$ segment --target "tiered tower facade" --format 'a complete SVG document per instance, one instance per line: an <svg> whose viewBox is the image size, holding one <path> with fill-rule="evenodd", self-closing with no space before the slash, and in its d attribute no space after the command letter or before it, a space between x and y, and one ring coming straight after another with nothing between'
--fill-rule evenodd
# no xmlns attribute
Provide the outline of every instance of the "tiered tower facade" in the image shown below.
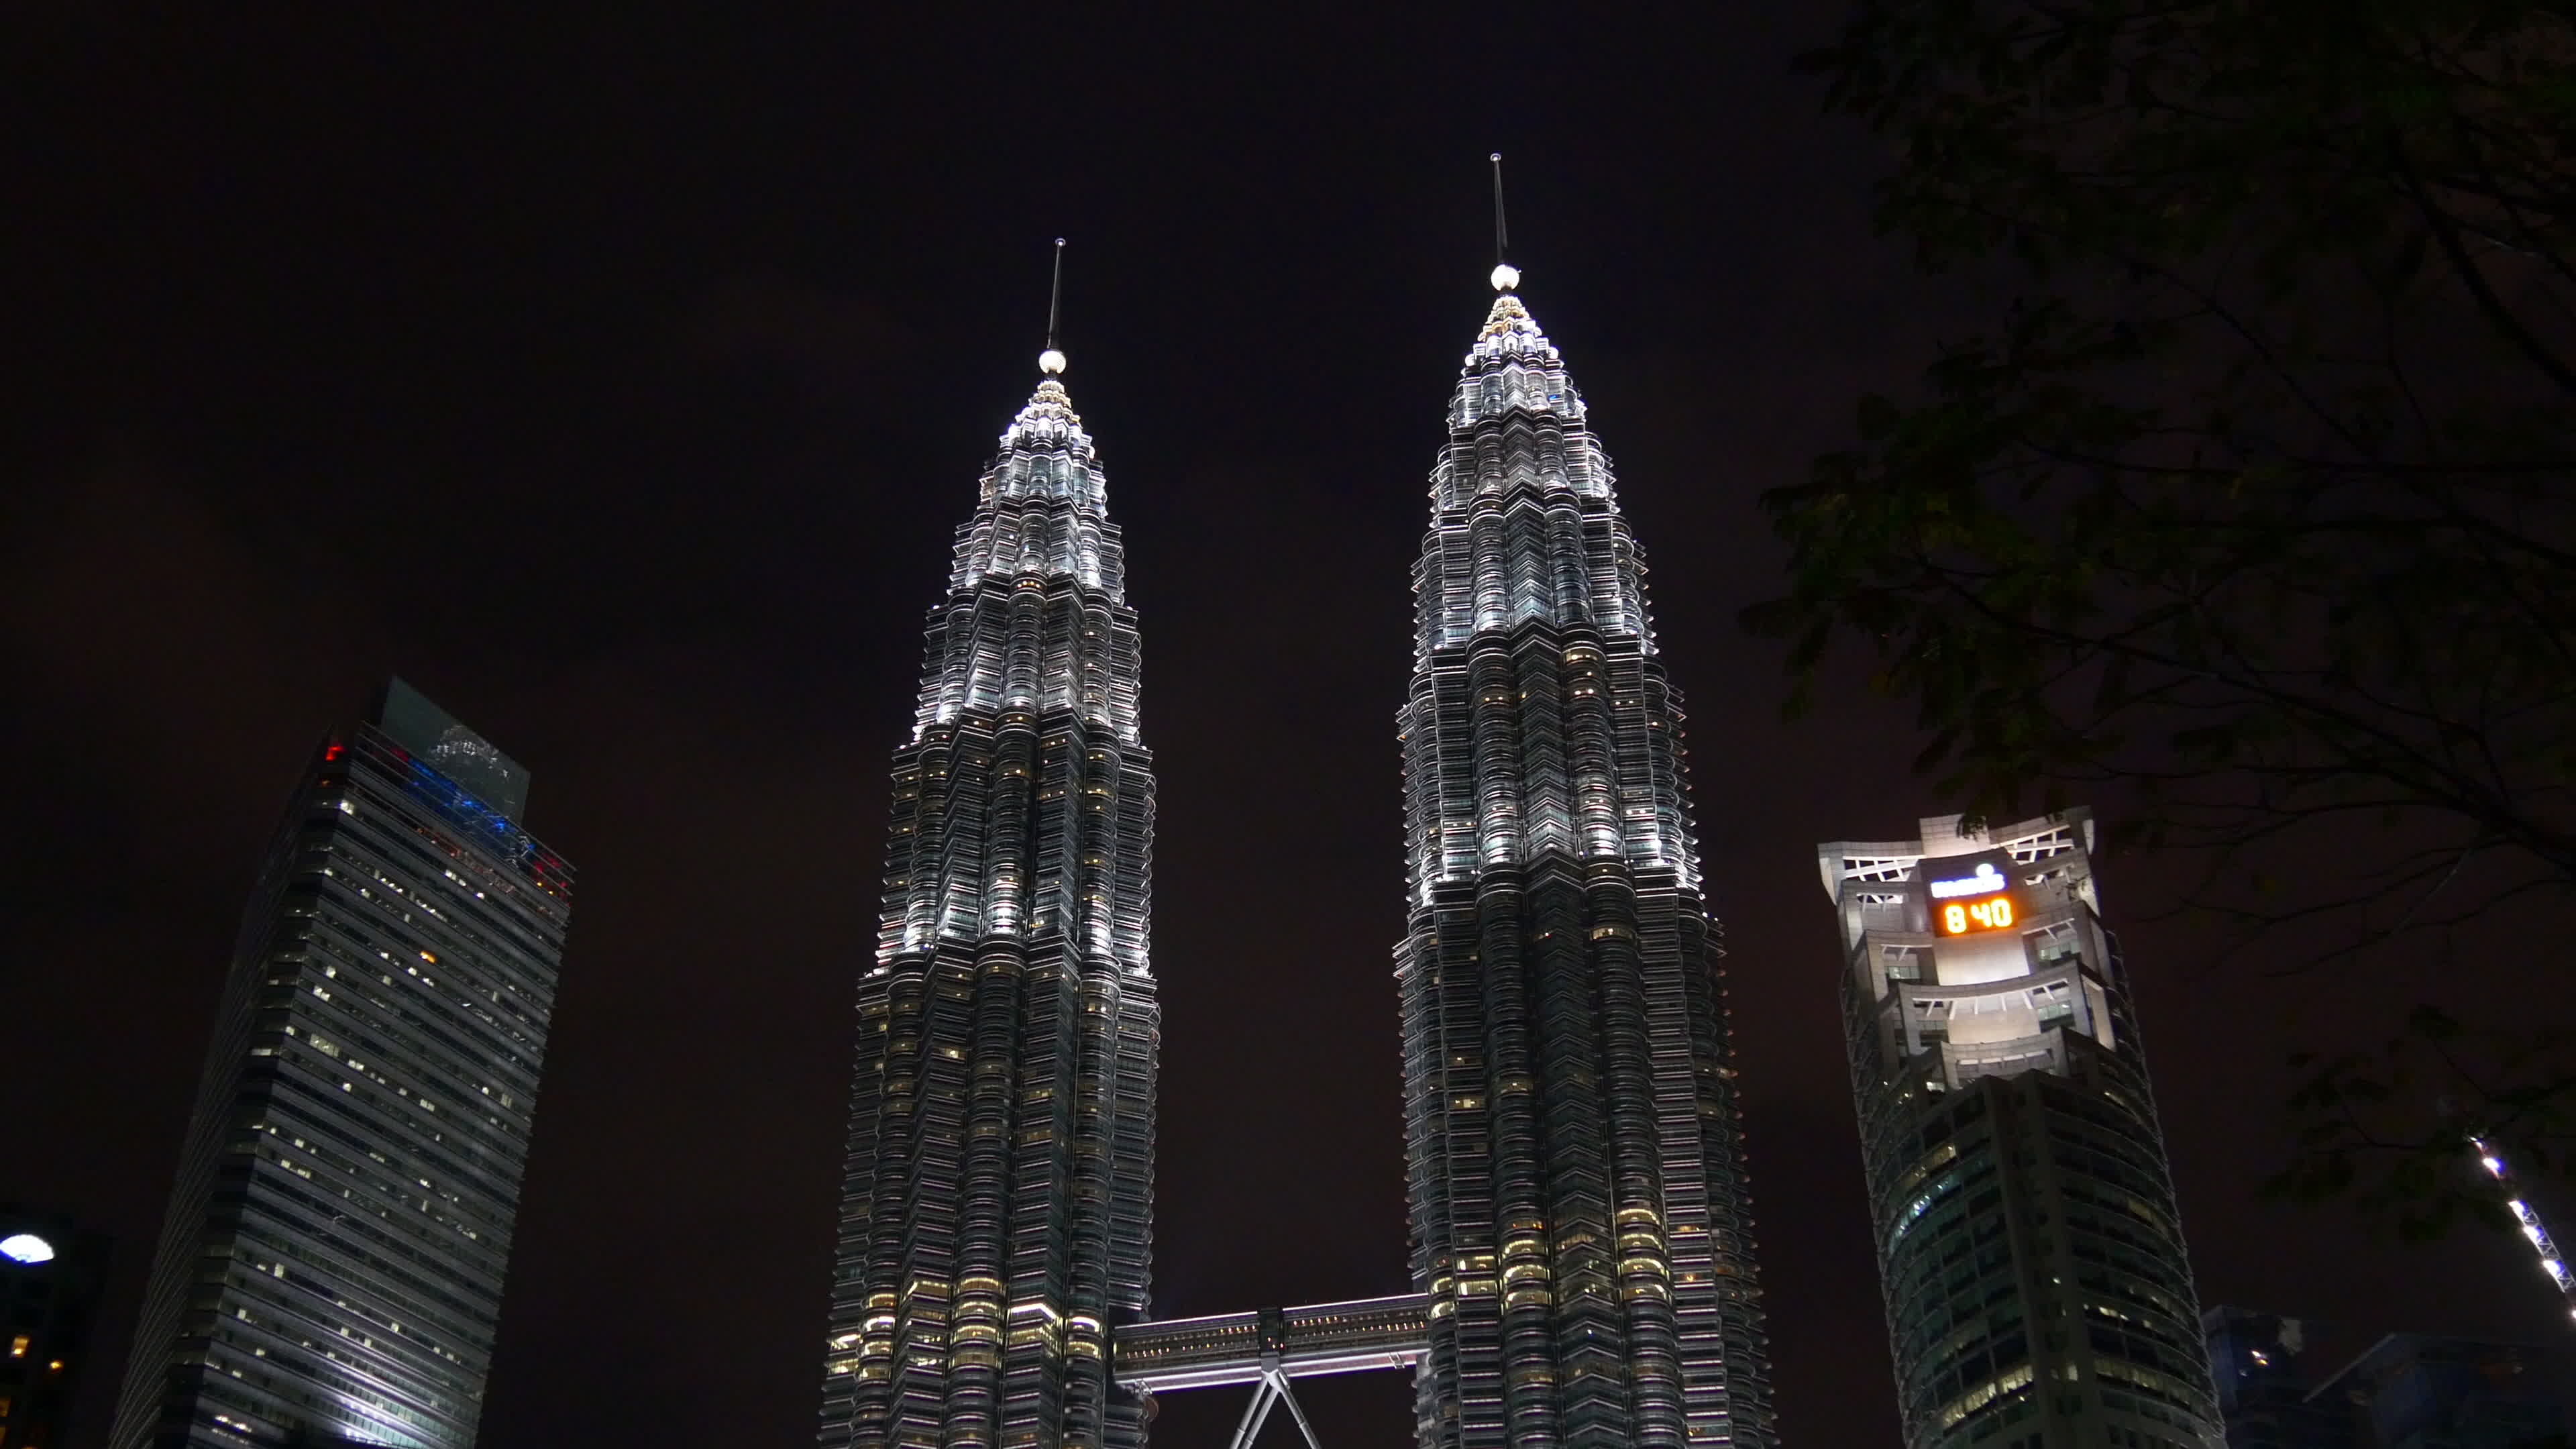
<svg viewBox="0 0 2576 1449"><path fill-rule="evenodd" d="M1417 1381L1418 1441L1429 1449L1549 1449L1553 1446L1773 1446L1775 1437L1715 925L1705 905L1680 739L1681 711L1649 626L1640 553L1614 496L1611 471L1560 358L1498 267L1496 300L1468 355L1449 412L1449 441L1431 476L1431 525L1416 572L1417 664L1401 724L1406 772L1409 932L1396 954L1403 1013L1413 1264L1432 1327Z"/></svg>
<svg viewBox="0 0 2576 1449"><path fill-rule="evenodd" d="M1109 1378L1109 1329L1142 1317L1147 1303L1154 1098L1159 1012L1146 940L1155 782L1138 730L1139 631L1123 592L1123 549L1091 438L1050 374L1004 433L972 520L960 530L948 598L930 612L924 676L912 739L896 751L879 942L858 990L859 1028L820 1443L841 1446L1135 1446L1144 1440L1144 1400ZM1040 366L1052 375L1064 362L1051 348Z"/></svg>
<svg viewBox="0 0 2576 1449"><path fill-rule="evenodd" d="M1841 977L1851 1064L1907 1449L2225 1449L2198 1307L2123 960L2098 911L2090 812L2079 809L2015 824L1963 829L1960 816L1926 819L1915 841L1830 843L1819 848L1820 876L1839 909L1847 955Z"/></svg>

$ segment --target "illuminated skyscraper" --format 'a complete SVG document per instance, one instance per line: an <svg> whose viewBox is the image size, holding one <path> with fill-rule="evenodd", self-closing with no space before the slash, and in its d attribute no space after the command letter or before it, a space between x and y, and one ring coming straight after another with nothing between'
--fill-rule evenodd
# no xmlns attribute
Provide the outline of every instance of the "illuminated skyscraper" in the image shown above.
<svg viewBox="0 0 2576 1449"><path fill-rule="evenodd" d="M1136 614L1125 604L1120 530L1106 518L1103 471L1059 381L1064 359L1050 347L1035 394L1006 430L957 545L948 598L931 611L919 708L911 740L897 749L878 949L863 975L838 1256L827 1337L820 1442L825 1446L1135 1446L1144 1438L1143 1398L1109 1379L1109 1330L1146 1310L1158 1006L1146 952L1154 778L1137 726L1139 658Z"/></svg>
<svg viewBox="0 0 2576 1449"><path fill-rule="evenodd" d="M2224 1441L2194 1289L2123 963L2102 920L2090 866L2093 820L2084 810L1963 834L1958 816L1923 820L1920 840L1820 846L1822 883L1838 904L1846 950L1843 994L1853 1076L1907 1449L2220 1449Z"/></svg>
<svg viewBox="0 0 2576 1449"><path fill-rule="evenodd" d="M461 1449L474 1443L569 909L572 870L520 827L528 780L517 763L397 680L373 720L329 737L314 755L266 861L228 978L112 1433L113 1449L369 1444Z"/></svg>
<svg viewBox="0 0 2576 1449"><path fill-rule="evenodd" d="M1776 1442L1714 922L1705 905L1679 735L1681 712L1648 623L1640 554L1614 498L1611 472L1559 356L1516 295L1517 273L1497 268L1497 296L1449 405L1449 441L1431 475L1431 525L1415 575L1418 661L1401 723L1406 771L1409 932L1396 954L1403 1014L1413 1265L1432 1328L1417 1378L1418 1441L1429 1449L1545 1449L1555 1445L1769 1446Z"/></svg>

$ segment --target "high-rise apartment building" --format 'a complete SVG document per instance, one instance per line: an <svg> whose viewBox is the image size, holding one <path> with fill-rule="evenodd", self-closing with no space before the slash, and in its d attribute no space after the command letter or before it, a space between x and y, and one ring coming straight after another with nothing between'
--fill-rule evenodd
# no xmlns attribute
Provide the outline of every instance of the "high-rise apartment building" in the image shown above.
<svg viewBox="0 0 2576 1449"><path fill-rule="evenodd" d="M2091 865L2090 812L2074 810L2006 827L1962 832L1959 816L1923 820L1920 840L1820 846L1822 882L1839 907L1846 957L1842 977L1850 1058L1907 1449L2220 1449L2222 1438L2194 1291L2124 966L2100 914Z"/></svg>
<svg viewBox="0 0 2576 1449"><path fill-rule="evenodd" d="M112 1434L113 1449L359 1444L464 1449L475 1439L567 922L573 872L521 827L528 777L512 759L397 680L371 720L330 736L313 756L265 863L226 984Z"/></svg>
<svg viewBox="0 0 2576 1449"><path fill-rule="evenodd" d="M1147 1302L1154 1091L1159 1010L1146 952L1154 777L1138 732L1139 632L1123 591L1123 552L1093 444L1057 378L1064 357L1049 347L1035 394L1003 433L971 520L960 530L948 598L932 610L913 737L894 752L892 813L878 946L858 985L859 1026L838 1253L825 1352L822 1446L1136 1446L1144 1437L1144 1398L1110 1379L1109 1330L1142 1317Z"/></svg>
<svg viewBox="0 0 2576 1449"><path fill-rule="evenodd" d="M1417 1378L1418 1441L1428 1449L1544 1449L1557 1445L1770 1446L1775 1438L1715 926L1705 903L1680 739L1681 711L1649 626L1640 552L1614 497L1611 471L1560 356L1516 294L1517 272L1498 267L1496 297L1448 406L1449 439L1430 476L1431 523L1416 572L1416 667L1401 721L1406 784L1409 932L1396 953L1403 1025L1413 1266L1431 1326Z"/></svg>

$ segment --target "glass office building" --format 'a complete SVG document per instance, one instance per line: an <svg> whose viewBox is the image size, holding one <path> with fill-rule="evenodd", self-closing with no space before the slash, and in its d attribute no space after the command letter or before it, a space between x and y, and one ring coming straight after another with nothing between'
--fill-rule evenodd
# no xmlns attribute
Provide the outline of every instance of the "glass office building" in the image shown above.
<svg viewBox="0 0 2576 1449"><path fill-rule="evenodd" d="M1441 1449L1566 1446L1772 1446L1775 1437L1715 925L1705 905L1680 737L1682 714L1649 625L1640 552L1614 497L1611 471L1560 356L1517 296L1517 272L1496 269L1497 297L1465 360L1430 486L1430 526L1416 571L1416 666L1401 722L1406 788L1409 932L1396 953L1402 1009L1413 1270L1428 1303L1429 1338L1417 1380L1418 1442Z"/></svg>
<svg viewBox="0 0 2576 1449"><path fill-rule="evenodd" d="M1144 1398L1110 1380L1109 1331L1146 1310L1158 1007L1147 951L1153 763L1138 734L1138 620L1124 599L1122 547L1093 443L1056 378L1064 359L1050 348L1036 392L1003 434L971 520L960 530L948 597L931 611L919 708L911 739L896 750L878 949L862 975L838 1255L824 1352L822 1446L1131 1446L1143 1442Z"/></svg>
<svg viewBox="0 0 2576 1449"><path fill-rule="evenodd" d="M360 1444L462 1449L475 1439L569 911L572 869L522 828L528 778L515 761L397 680L372 719L329 737L313 756L264 865L226 985L111 1437L114 1449Z"/></svg>
<svg viewBox="0 0 2576 1449"><path fill-rule="evenodd" d="M2124 966L2100 915L2091 864L2093 820L2084 810L1965 833L1957 816L1923 820L1919 840L1825 844L1818 853L1823 884L1839 908L1846 958L1841 976L1851 1065L1907 1449L2220 1449L2223 1441L2195 1295Z"/></svg>

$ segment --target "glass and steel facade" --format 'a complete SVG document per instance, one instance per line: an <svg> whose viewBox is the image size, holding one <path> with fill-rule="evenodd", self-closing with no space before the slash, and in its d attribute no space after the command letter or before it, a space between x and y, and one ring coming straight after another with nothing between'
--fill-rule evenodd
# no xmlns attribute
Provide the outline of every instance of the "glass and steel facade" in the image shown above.
<svg viewBox="0 0 2576 1449"><path fill-rule="evenodd" d="M527 776L507 756L397 681L373 721L333 735L314 755L265 863L225 989L110 1441L115 1449L355 1443L463 1449L475 1440L569 910L573 871L520 826Z"/></svg>
<svg viewBox="0 0 2576 1449"><path fill-rule="evenodd" d="M1907 1449L2221 1449L2223 1439L2196 1299L2123 962L2101 919L2091 864L2093 820L2084 810L1963 834L1958 816L1924 820L1917 841L1828 843L1818 850L1822 883L1838 904L1846 953L1842 982L1851 1067Z"/></svg>
<svg viewBox="0 0 2576 1449"><path fill-rule="evenodd" d="M1776 1443L1714 919L1705 905L1680 736L1682 716L1648 620L1642 562L1580 395L1502 269L1497 299L1467 355L1430 485L1431 523L1416 572L1417 663L1401 723L1406 782L1409 932L1395 954L1402 1006L1413 1269L1430 1321L1417 1387L1418 1442L1445 1449L1572 1445L1769 1446Z"/></svg>
<svg viewBox="0 0 2576 1449"><path fill-rule="evenodd" d="M825 1348L822 1446L1133 1446L1144 1440L1144 1397L1110 1379L1109 1332L1146 1311L1158 1005L1146 953L1154 779L1137 727L1139 658L1136 614L1125 604L1121 536L1106 514L1103 471L1062 384L1049 376L1004 433L972 519L960 530L948 597L930 612L921 699L911 739L896 750L878 949L862 974L839 1246Z"/></svg>

